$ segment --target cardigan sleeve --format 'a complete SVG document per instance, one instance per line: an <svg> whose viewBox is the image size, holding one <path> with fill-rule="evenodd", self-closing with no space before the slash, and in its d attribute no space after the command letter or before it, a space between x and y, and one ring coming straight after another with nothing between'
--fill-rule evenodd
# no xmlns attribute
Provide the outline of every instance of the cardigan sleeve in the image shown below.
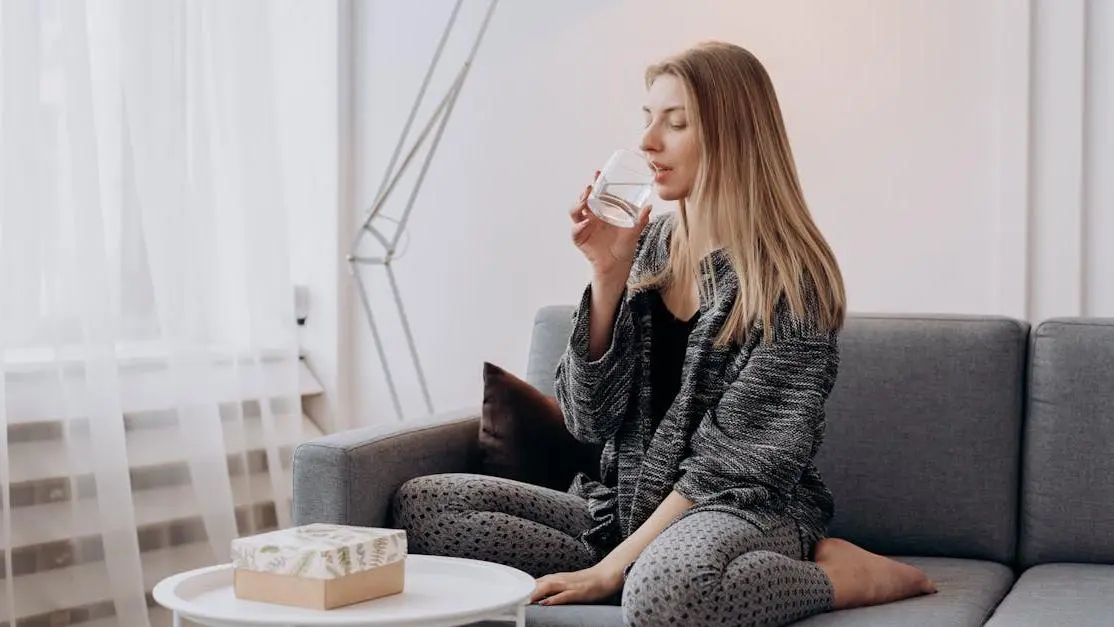
<svg viewBox="0 0 1114 627"><path fill-rule="evenodd" d="M630 401L636 368L635 328L627 300L626 289L620 299L613 326L611 342L602 356L592 361L589 354L591 290L590 284L584 291L579 305L574 312L572 330L567 348L558 364L555 391L568 430L577 440L594 443L603 443L619 429Z"/></svg>
<svg viewBox="0 0 1114 627"><path fill-rule="evenodd" d="M577 440L593 443L604 443L617 432L628 412L639 371L640 349L636 321L630 307L630 290L625 288L621 295L613 324L611 343L598 359L592 360L589 352L591 284L583 290L580 301L573 314L572 329L566 349L557 366L555 392L569 431ZM657 265L665 250L672 225L670 214L654 217L640 235L630 276L636 277Z"/></svg>
<svg viewBox="0 0 1114 627"><path fill-rule="evenodd" d="M836 379L839 357L836 334L803 331L799 327L769 343L757 343L737 378L730 384L715 407L704 415L690 442L690 453L680 466L681 475L673 488L696 505L719 504L745 509L756 507L782 507L787 503L814 455L824 424L824 405Z"/></svg>

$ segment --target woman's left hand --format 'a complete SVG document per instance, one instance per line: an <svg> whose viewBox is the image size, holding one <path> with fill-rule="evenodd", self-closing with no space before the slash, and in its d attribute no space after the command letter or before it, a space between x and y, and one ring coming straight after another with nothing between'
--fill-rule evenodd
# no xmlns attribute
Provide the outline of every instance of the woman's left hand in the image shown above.
<svg viewBox="0 0 1114 627"><path fill-rule="evenodd" d="M544 576L538 580L531 602L543 605L555 605L571 603L591 603L605 599L620 591L623 585L623 573L599 564L590 568L570 573L558 573Z"/></svg>

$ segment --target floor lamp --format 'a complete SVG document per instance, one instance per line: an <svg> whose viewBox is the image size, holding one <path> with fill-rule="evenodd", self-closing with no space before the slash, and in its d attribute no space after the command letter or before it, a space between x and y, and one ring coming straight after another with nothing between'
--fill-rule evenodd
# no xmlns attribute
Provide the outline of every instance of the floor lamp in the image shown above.
<svg viewBox="0 0 1114 627"><path fill-rule="evenodd" d="M476 35L468 55L447 92L400 163L399 159L442 53L456 22L463 0L457 0L437 46L373 203L356 235L347 258L350 274L355 280L363 309L375 344L398 420L404 420L402 406L370 300L367 288L361 275L360 269L381 268L386 274L427 411L433 413L434 409L428 386L418 354L392 265L397 256L398 244L408 222L413 206L430 163L436 150L495 8L498 0L490 0L482 23ZM431 141L429 150L423 161L400 218L396 220L383 215L382 209L391 194L395 192L400 179L413 162L419 150L427 140ZM360 246L368 236L384 248L382 255L371 257L359 255ZM382 220L397 222L393 237L387 238L378 227Z"/></svg>

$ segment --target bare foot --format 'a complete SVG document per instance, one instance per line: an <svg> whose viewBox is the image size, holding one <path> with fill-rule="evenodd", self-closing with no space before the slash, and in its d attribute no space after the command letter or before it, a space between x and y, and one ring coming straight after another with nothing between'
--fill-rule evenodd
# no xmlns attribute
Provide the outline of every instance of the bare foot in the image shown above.
<svg viewBox="0 0 1114 627"><path fill-rule="evenodd" d="M818 543L815 553L815 561L825 571L832 583L834 592L834 610L882 604L917 596L936 593L936 587L923 571L917 568L867 551L847 541L834 538L825 538Z"/></svg>

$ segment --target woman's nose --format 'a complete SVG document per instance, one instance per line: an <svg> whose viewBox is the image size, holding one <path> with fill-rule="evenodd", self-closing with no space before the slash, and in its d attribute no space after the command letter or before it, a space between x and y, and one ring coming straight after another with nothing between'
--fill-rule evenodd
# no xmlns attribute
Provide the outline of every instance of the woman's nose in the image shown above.
<svg viewBox="0 0 1114 627"><path fill-rule="evenodd" d="M640 144L640 149L644 152L659 152L661 148L660 138L656 130L656 125L650 125L643 133Z"/></svg>

